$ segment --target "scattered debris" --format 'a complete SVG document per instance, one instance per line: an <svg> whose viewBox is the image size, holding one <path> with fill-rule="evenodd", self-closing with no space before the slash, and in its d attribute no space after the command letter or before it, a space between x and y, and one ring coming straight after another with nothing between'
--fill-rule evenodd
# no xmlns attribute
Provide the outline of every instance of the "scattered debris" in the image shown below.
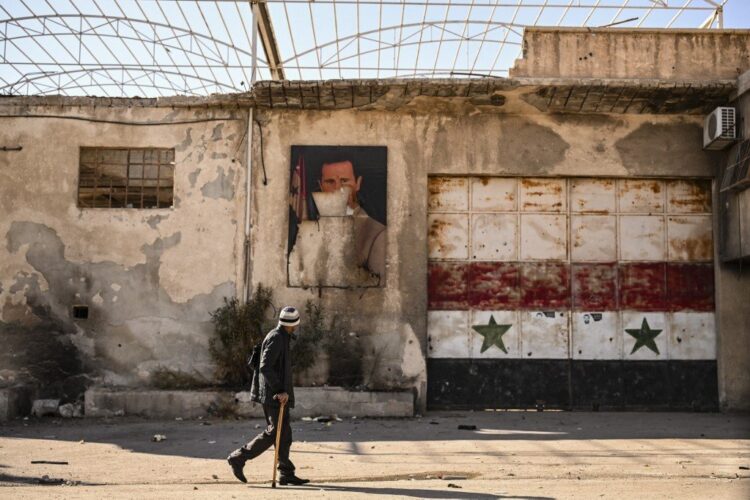
<svg viewBox="0 0 750 500"><path fill-rule="evenodd" d="M476 425L475 425L462 424L458 425L458 430L477 430L477 429Z"/></svg>
<svg viewBox="0 0 750 500"><path fill-rule="evenodd" d="M434 425L439 425L439 422L435 421L430 421L429 424Z"/></svg>
<svg viewBox="0 0 750 500"><path fill-rule="evenodd" d="M216 474L212 474L212 478L215 480L218 480L219 478Z"/></svg>
<svg viewBox="0 0 750 500"><path fill-rule="evenodd" d="M165 440L168 438L164 435L160 434L156 434L152 437L152 441L155 442L160 442Z"/></svg>
<svg viewBox="0 0 750 500"><path fill-rule="evenodd" d="M321 423L327 423L331 422L332 418L327 416L319 416L314 418L314 421Z"/></svg>
<svg viewBox="0 0 750 500"><path fill-rule="evenodd" d="M81 439L79 442L79 444L85 444L85 440Z"/></svg>
<svg viewBox="0 0 750 500"><path fill-rule="evenodd" d="M38 399L33 401L32 407L31 414L36 417L51 416L58 416L58 409L60 405L60 399Z"/></svg>
<svg viewBox="0 0 750 500"><path fill-rule="evenodd" d="M207 421L204 421L200 424L204 426L208 426L212 425L211 422Z"/></svg>
<svg viewBox="0 0 750 500"><path fill-rule="evenodd" d="M313 418L308 416L305 416L304 418L303 416L301 420L304 421L308 422L313 421Z"/></svg>
<svg viewBox="0 0 750 500"><path fill-rule="evenodd" d="M64 418L79 418L83 417L83 407L79 404L67 403L69 404L60 405L58 409L58 414Z"/></svg>
<svg viewBox="0 0 750 500"><path fill-rule="evenodd" d="M748 466L742 465L744 466L739 466L739 469L742 470L750 470L750 467Z"/></svg>
<svg viewBox="0 0 750 500"><path fill-rule="evenodd" d="M176 416L175 421L183 421L183 418L181 417L177 417Z"/></svg>
<svg viewBox="0 0 750 500"><path fill-rule="evenodd" d="M462 487L453 483L450 483L447 485L449 488L462 489Z"/></svg>
<svg viewBox="0 0 750 500"><path fill-rule="evenodd" d="M259 429L261 428L260 424L256 424L255 427L255 429Z"/></svg>
<svg viewBox="0 0 750 500"><path fill-rule="evenodd" d="M38 479L38 483L45 485L59 485L64 483L65 482L61 479L55 478L51 478L47 475L45 475Z"/></svg>
<svg viewBox="0 0 750 500"><path fill-rule="evenodd" d="M208 441L208 444L214 444L217 442L214 440L210 440L212 441Z"/></svg>
<svg viewBox="0 0 750 500"><path fill-rule="evenodd" d="M69 462L65 461L58 461L38 460L33 460L32 459L31 464L40 464L61 465L69 465Z"/></svg>
<svg viewBox="0 0 750 500"><path fill-rule="evenodd" d="M78 486L82 483L80 481L74 480L65 480L64 485L67 486Z"/></svg>

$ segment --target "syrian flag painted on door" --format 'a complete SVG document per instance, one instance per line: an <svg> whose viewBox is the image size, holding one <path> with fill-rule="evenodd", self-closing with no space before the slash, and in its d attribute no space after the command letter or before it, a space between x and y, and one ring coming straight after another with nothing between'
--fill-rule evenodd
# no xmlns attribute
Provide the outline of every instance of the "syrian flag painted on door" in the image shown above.
<svg viewBox="0 0 750 500"><path fill-rule="evenodd" d="M429 182L428 371L428 404L433 408L583 407L711 409L717 406L716 341L714 318L714 282L710 179L670 179L433 177Z"/></svg>

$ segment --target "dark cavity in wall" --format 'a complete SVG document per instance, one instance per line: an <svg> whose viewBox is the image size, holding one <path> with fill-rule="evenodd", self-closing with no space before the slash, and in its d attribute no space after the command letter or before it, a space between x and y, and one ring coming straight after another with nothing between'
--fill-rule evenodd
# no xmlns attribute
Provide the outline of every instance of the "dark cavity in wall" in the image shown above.
<svg viewBox="0 0 750 500"><path fill-rule="evenodd" d="M40 322L32 325L23 325L19 323L0 323L0 340L4 348L0 351L0 365L8 375L0 384L12 385L20 383L37 387L39 398L60 398L63 403L77 401L91 382L77 349L71 343L62 324L51 316L48 311L40 311L37 307L36 315Z"/></svg>

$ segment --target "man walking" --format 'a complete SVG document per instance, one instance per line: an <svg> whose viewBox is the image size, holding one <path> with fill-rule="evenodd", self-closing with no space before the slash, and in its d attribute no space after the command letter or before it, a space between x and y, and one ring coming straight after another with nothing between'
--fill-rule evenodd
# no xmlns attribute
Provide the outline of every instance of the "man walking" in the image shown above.
<svg viewBox="0 0 750 500"><path fill-rule="evenodd" d="M300 322L299 312L293 307L285 307L280 313L278 326L268 333L262 343L259 367L254 373L250 399L262 404L267 424L266 430L257 436L250 442L230 454L227 460L235 476L242 482L247 482L243 469L246 461L256 457L275 444L276 433L281 405L285 403L286 411L282 421L280 443L278 453L278 469L280 473L279 485L300 485L310 482L295 475L295 467L289 458L290 449L292 442L292 432L288 410L294 406L294 399L290 343L294 330Z"/></svg>

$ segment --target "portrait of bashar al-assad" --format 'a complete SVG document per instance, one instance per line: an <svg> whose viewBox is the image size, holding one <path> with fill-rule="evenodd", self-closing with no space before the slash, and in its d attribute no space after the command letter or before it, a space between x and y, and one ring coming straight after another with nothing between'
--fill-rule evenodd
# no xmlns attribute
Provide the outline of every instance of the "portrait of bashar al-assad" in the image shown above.
<svg viewBox="0 0 750 500"><path fill-rule="evenodd" d="M385 275L386 252L386 209L387 149L383 147L339 146L293 146L290 182L290 202L289 248L291 253L297 241L299 226L305 221L320 221L326 218L349 218L340 223L331 220L329 225L343 231L352 230L352 235L341 235L352 247L346 254L348 260L352 260L355 265L372 276L381 278Z"/></svg>

